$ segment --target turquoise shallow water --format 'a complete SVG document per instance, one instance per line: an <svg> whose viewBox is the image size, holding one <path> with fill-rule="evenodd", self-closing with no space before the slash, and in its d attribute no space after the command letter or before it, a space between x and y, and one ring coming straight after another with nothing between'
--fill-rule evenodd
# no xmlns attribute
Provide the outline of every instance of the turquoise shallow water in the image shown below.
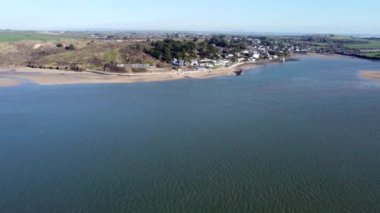
<svg viewBox="0 0 380 213"><path fill-rule="evenodd" d="M0 88L0 212L380 212L380 83L358 78L358 70L380 70L380 63L356 59L339 57L305 57L300 61L264 66L253 72L248 72L240 77L225 77L202 80L184 80L155 83L100 85L40 86L30 84L9 88Z"/></svg>

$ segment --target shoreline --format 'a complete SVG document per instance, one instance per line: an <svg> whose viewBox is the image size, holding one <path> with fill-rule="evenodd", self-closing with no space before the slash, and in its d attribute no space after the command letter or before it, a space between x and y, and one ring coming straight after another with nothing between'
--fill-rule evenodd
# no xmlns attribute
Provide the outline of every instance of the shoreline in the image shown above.
<svg viewBox="0 0 380 213"><path fill-rule="evenodd" d="M263 60L264 61L252 62L243 62L235 64L229 67L223 67L214 69L210 69L202 71L179 71L169 70L165 72L132 73L112 73L108 72L91 70L79 72L75 71L66 71L62 70L46 69L23 67L8 67L0 68L0 87L8 87L20 85L25 80L38 85L59 85L82 84L119 84L132 83L155 82L177 80L189 78L196 79L203 79L227 76L236 76L235 72L241 70L245 71L250 70L254 70L262 66L273 64L284 63L279 61L275 61ZM312 54L296 54L286 58L289 60L300 60L300 58L304 56L319 57L335 57L338 55ZM343 58L348 56L339 56Z"/></svg>
<svg viewBox="0 0 380 213"><path fill-rule="evenodd" d="M235 75L234 71L243 70L247 70L254 69L263 65L260 63L240 63L232 66L202 71L185 71L181 72L175 71L160 72L154 73L114 73L99 71L83 71L81 72L34 68L24 67L16 67L0 68L0 87L7 87L20 85L23 80L26 80L38 85L58 85L81 84L97 84L120 83L154 82L176 80L188 78L201 79L233 75Z"/></svg>

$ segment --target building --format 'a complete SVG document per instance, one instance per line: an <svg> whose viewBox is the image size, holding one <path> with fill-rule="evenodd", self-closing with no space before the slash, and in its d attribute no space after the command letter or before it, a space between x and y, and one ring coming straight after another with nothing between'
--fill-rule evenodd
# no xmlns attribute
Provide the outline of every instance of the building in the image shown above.
<svg viewBox="0 0 380 213"><path fill-rule="evenodd" d="M256 50L254 53L253 51L252 58L257 59L261 58L260 57L260 55Z"/></svg>
<svg viewBox="0 0 380 213"><path fill-rule="evenodd" d="M177 66L185 66L185 61L183 60L178 59L174 58L171 63L172 65Z"/></svg>

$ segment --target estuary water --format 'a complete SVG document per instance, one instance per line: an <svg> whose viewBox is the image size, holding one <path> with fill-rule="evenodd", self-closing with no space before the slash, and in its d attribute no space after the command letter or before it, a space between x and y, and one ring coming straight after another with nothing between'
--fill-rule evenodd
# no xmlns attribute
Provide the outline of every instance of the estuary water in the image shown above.
<svg viewBox="0 0 380 213"><path fill-rule="evenodd" d="M200 80L191 79L154 83L44 86L27 83L16 87L0 88L0 212L229 212L380 212L380 82L361 79L357 72L361 70L380 70L380 63L345 57L303 57L300 61L264 66L238 77L232 76Z"/></svg>

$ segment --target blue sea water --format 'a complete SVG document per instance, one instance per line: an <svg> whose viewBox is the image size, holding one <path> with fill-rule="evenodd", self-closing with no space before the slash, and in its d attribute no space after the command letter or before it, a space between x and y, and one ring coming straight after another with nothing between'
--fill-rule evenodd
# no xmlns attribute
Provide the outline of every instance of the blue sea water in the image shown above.
<svg viewBox="0 0 380 213"><path fill-rule="evenodd" d="M345 57L303 57L300 61L263 66L254 71L246 72L240 77L224 77L200 80L188 79L155 83L43 86L30 84L0 89L0 212L324 212L380 212L380 82L359 78L359 70L380 70L380 63Z"/></svg>

